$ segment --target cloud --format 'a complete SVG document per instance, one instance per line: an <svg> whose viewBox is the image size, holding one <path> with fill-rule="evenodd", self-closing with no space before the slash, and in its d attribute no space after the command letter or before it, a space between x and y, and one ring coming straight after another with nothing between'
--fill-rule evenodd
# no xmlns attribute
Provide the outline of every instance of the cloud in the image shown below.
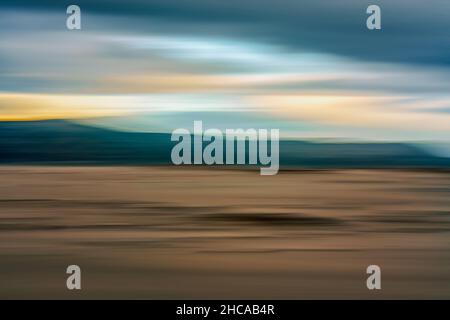
<svg viewBox="0 0 450 320"><path fill-rule="evenodd" d="M144 34L150 32L193 35L198 36L240 38L246 41L251 40L282 45L288 50L302 50L332 54L369 61L378 61L402 63L444 65L448 67L450 63L450 36L448 32L450 28L450 3L446 0L432 0L425 2L421 0L379 0L375 1L363 0L345 0L335 1L313 0L284 0L276 2L272 0L234 0L222 1L200 0L153 0L105 1L81 0L76 3L83 9L85 29L131 32ZM42 13L51 12L59 15L61 22L65 17L65 9L61 3L49 0L39 1L3 0L1 6L6 9L22 9ZM367 15L365 11L369 4L378 4L382 9L382 31L374 32L366 29L365 22ZM110 19L101 19L102 16Z"/></svg>
<svg viewBox="0 0 450 320"><path fill-rule="evenodd" d="M436 138L450 140L449 115L443 111L450 105L449 40L449 1L432 0L426 4L416 1L376 1L382 8L383 31L369 32L365 27L367 1L342 0L338 2L322 1L213 1L209 0L159 1L78 1L82 9L83 30L69 32L65 27L65 6L53 1L30 2L5 0L0 7L0 51L0 119L82 118L117 115L128 116L161 112L215 112L217 119L225 121L221 114L230 110L249 113L257 117L270 115L275 126L280 122L293 133L291 122L287 127L286 121L311 124L310 131L297 130L303 134L332 135L355 137Z"/></svg>

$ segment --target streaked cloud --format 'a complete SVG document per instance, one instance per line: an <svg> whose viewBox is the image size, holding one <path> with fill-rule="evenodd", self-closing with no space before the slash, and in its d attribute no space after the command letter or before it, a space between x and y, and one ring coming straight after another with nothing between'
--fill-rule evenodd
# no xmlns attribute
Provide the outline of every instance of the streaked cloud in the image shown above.
<svg viewBox="0 0 450 320"><path fill-rule="evenodd" d="M275 4L271 1L230 1L226 3L198 0L176 1L134 1L125 4L117 1L81 1L83 27L81 31L72 32L65 29L65 9L51 1L43 1L39 4L23 1L27 6L10 1L2 2L0 18L0 120L57 118L72 119L99 118L98 123L108 124L104 117L119 116L123 120L113 121L116 128L131 129L126 122L137 115L146 115L208 113L208 118L232 122L222 115L232 111L269 119L276 125L285 126L290 135L362 138L450 140L450 113L446 112L450 106L449 20L450 5L445 1L435 0L425 6L417 1L380 2L383 12L383 32L370 34L364 27L366 1L343 0L338 3L319 1L285 1ZM413 21L420 17L424 23L418 30ZM294 123L300 123L297 132Z"/></svg>

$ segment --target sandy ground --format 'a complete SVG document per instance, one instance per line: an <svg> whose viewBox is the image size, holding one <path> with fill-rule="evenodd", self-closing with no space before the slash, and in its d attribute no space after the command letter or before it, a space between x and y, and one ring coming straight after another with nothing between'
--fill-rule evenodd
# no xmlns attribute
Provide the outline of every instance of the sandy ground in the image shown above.
<svg viewBox="0 0 450 320"><path fill-rule="evenodd" d="M0 166L0 298L149 298L153 299L272 298L302 299L307 298L450 298L450 172L368 170L320 171L296 171L282 172L276 176L261 176L255 171L184 168L126 167L60 167ZM380 265L382 272L382 290L370 292L366 287L366 267L372 264ZM66 290L66 266L76 264L82 268L82 291Z"/></svg>

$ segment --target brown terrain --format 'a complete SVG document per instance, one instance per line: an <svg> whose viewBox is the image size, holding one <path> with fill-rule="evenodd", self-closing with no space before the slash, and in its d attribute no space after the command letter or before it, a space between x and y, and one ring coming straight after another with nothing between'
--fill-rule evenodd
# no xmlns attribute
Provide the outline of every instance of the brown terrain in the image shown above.
<svg viewBox="0 0 450 320"><path fill-rule="evenodd" d="M172 299L252 298L256 299L353 298L450 298L450 173L442 171L363 170L283 171L275 176L260 176L259 171L227 170L216 168L148 167L110 167L2 166L0 170L0 298L127 298ZM80 265L82 272L82 291L69 291L66 287L66 267L72 264ZM366 286L366 267L371 264L380 265L382 273L382 289L369 291Z"/></svg>

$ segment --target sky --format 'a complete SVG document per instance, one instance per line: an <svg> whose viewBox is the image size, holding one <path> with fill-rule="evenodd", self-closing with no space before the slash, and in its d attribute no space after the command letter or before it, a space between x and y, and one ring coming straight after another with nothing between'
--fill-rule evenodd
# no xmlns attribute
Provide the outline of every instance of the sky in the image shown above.
<svg viewBox="0 0 450 320"><path fill-rule="evenodd" d="M192 126L193 120L203 120L206 126L220 128L250 127L279 128L282 136L305 138L328 138L362 140L428 141L441 143L448 152L450 137L450 0L419 0L278 0L211 0L45 1L2 0L0 7L0 120L75 119L80 122L122 130L169 132L179 127ZM76 3L81 9L82 30L66 30L66 7ZM370 31L366 27L366 9L371 3L381 7L382 29Z"/></svg>

